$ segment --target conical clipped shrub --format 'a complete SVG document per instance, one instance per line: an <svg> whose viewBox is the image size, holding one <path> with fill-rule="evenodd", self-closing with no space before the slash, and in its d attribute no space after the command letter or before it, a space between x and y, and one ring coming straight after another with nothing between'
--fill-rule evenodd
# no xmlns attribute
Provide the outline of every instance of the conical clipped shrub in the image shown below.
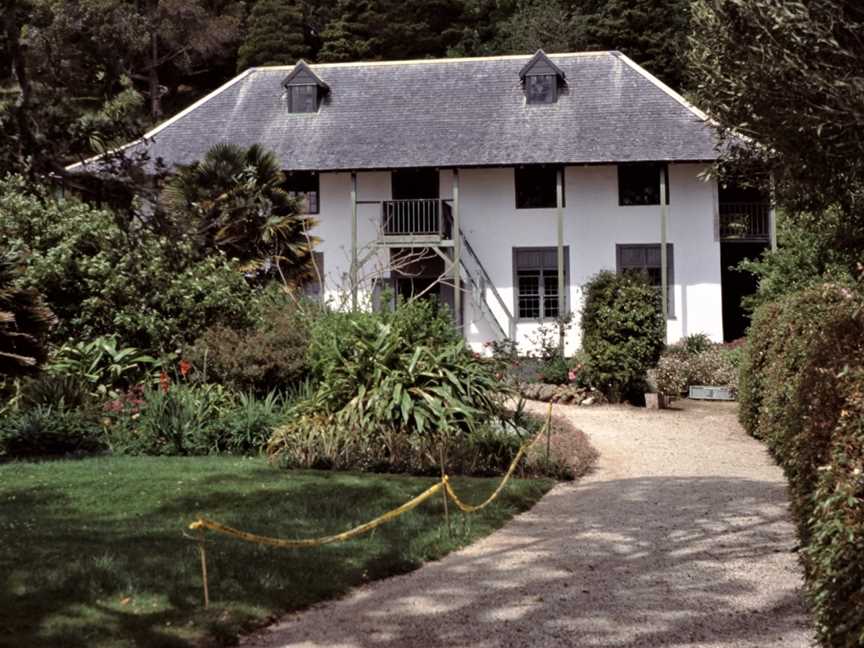
<svg viewBox="0 0 864 648"><path fill-rule="evenodd" d="M56 320L54 314L43 302L41 297L37 291L20 288L15 285L15 278L17 270L17 259L9 256L0 256L0 376L16 376L33 373L46 358L45 336Z"/></svg>

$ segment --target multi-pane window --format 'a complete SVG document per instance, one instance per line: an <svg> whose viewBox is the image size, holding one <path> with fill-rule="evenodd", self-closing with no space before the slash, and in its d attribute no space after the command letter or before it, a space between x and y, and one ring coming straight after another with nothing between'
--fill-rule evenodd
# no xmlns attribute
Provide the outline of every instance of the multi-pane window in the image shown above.
<svg viewBox="0 0 864 648"><path fill-rule="evenodd" d="M308 214L315 214L319 213L319 173L308 171L285 172L285 189L292 197L300 200L302 210Z"/></svg>
<svg viewBox="0 0 864 648"><path fill-rule="evenodd" d="M514 248L513 252L516 295L516 312L519 319L539 320L544 319L556 319L559 315L559 303L557 257L557 248L552 247L544 248ZM567 277L568 257L568 248L564 247L565 286Z"/></svg>
<svg viewBox="0 0 864 648"><path fill-rule="evenodd" d="M516 203L516 209L541 208L553 208L557 206L557 192L556 188L558 167L552 166L527 166L514 168ZM562 185L562 207L564 197Z"/></svg>
<svg viewBox="0 0 864 648"><path fill-rule="evenodd" d="M661 287L662 283L661 258L661 248L659 244L619 244L616 246L617 266L618 273L631 272L643 275L651 285ZM674 317L674 270L673 245L667 242L667 295L668 317Z"/></svg>
<svg viewBox="0 0 864 648"><path fill-rule="evenodd" d="M623 206L642 205L660 205L660 186L661 172L665 172L668 181L668 173L665 164L652 162L644 163L638 163L618 164L619 205ZM667 180L666 189L666 204L669 204L669 188Z"/></svg>
<svg viewBox="0 0 864 648"><path fill-rule="evenodd" d="M319 87L315 84L292 84L287 86L288 111L294 113L307 113L316 112L318 107L318 93Z"/></svg>
<svg viewBox="0 0 864 648"><path fill-rule="evenodd" d="M556 102L557 98L558 75L554 74L526 74L525 81L527 103L532 104L547 104Z"/></svg>

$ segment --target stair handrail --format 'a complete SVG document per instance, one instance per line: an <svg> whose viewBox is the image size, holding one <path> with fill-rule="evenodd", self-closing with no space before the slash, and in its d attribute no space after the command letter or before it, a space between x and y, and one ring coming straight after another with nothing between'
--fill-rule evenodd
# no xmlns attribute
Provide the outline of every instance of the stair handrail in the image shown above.
<svg viewBox="0 0 864 648"><path fill-rule="evenodd" d="M481 274L486 286L490 289L505 316L507 324L506 336L512 338L514 334L514 318L510 310L498 291L485 268L464 233L460 228L458 234L463 247L468 253ZM446 217L452 221L452 207L447 203ZM503 333L504 329L497 320L494 311L490 310L489 309ZM471 277L471 271L465 266L466 273ZM478 286L479 289L485 286ZM483 300L486 301L484 294Z"/></svg>

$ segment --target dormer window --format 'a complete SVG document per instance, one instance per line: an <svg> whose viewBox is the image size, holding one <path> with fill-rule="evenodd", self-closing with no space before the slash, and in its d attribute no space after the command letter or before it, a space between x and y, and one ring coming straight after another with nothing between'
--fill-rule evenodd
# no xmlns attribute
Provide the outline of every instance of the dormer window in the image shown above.
<svg viewBox="0 0 864 648"><path fill-rule="evenodd" d="M564 85L565 74L558 66L554 64L542 50L538 50L520 72L520 77L523 83L527 104L549 104L554 103L558 100L559 86Z"/></svg>
<svg viewBox="0 0 864 648"><path fill-rule="evenodd" d="M304 61L299 60L289 75L281 82L285 89L285 96L288 112L293 113L316 113L322 100L329 90L328 86L318 77Z"/></svg>

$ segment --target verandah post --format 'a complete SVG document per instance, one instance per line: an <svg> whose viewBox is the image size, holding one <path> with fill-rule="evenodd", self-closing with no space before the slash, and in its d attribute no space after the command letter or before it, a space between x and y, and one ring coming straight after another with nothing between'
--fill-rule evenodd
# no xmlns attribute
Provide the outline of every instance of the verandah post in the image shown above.
<svg viewBox="0 0 864 648"><path fill-rule="evenodd" d="M769 238L770 248L772 252L776 252L777 248L776 212L775 209L775 189L774 176L772 172L770 177L769 192L769 205L768 218Z"/></svg>
<svg viewBox="0 0 864 648"><path fill-rule="evenodd" d="M668 165L663 164L660 170L660 252L661 274L661 289L662 309L666 333L668 337L668 265L667 242L667 230L668 208L667 199Z"/></svg>
<svg viewBox="0 0 864 648"><path fill-rule="evenodd" d="M559 337L559 352L562 358L564 357L564 331L563 318L565 317L566 295L563 220L563 167L558 167L556 174L556 209L557 231L557 265L558 299Z"/></svg>
<svg viewBox="0 0 864 648"><path fill-rule="evenodd" d="M351 232L351 258L350 275L352 311L358 310L358 227L357 204L357 176L356 172L351 172L351 209L352 213Z"/></svg>
<svg viewBox="0 0 864 648"><path fill-rule="evenodd" d="M453 221L451 234L453 242L453 273L454 303L454 317L457 327L462 331L462 309L461 276L460 268L461 258L461 234L460 215L459 192L459 172L457 168L454 168L452 181L453 209Z"/></svg>

